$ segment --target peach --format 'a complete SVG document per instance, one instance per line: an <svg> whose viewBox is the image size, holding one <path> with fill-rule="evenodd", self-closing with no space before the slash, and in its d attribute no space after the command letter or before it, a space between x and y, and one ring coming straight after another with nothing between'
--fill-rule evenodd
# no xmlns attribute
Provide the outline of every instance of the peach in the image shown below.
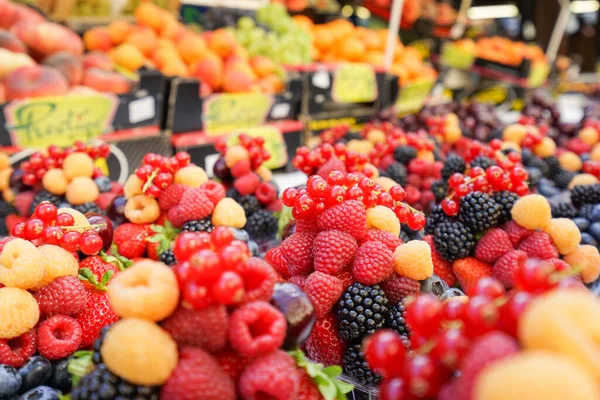
<svg viewBox="0 0 600 400"><path fill-rule="evenodd" d="M274 62L270 59L264 56L255 56L250 59L250 64L252 68L256 74L259 78L263 78L276 72L276 66Z"/></svg>
<svg viewBox="0 0 600 400"><path fill-rule="evenodd" d="M230 68L226 68L223 78L223 90L227 92L234 93L247 92L251 91L252 88L255 81L253 76L249 72L242 69Z"/></svg>
<svg viewBox="0 0 600 400"><path fill-rule="evenodd" d="M64 26L55 23L47 22L38 23L26 22L21 22L13 27L13 32L22 40L29 50L30 55L35 59L41 60L47 56L60 51L66 51L74 55L82 55L84 48L83 42L79 36Z"/></svg>
<svg viewBox="0 0 600 400"><path fill-rule="evenodd" d="M182 24L178 22L176 18L170 14L164 14L163 24L160 29L159 33L159 37L171 40L178 40L186 32L185 28Z"/></svg>
<svg viewBox="0 0 600 400"><path fill-rule="evenodd" d="M103 70L110 71L113 69L113 62L107 54L102 52L96 51L97 52L92 52L85 54L82 58L82 64L84 69L93 68L99 68Z"/></svg>
<svg viewBox="0 0 600 400"><path fill-rule="evenodd" d="M0 80L11 72L23 66L30 66L35 65L35 61L28 55L23 53L14 53L8 50L0 48Z"/></svg>
<svg viewBox="0 0 600 400"><path fill-rule="evenodd" d="M0 1L0 28L8 29L17 21L18 11L19 6L10 2L6 1Z"/></svg>
<svg viewBox="0 0 600 400"><path fill-rule="evenodd" d="M182 61L177 51L171 48L165 47L158 47L152 54L152 60L159 69L166 64L169 60L176 59Z"/></svg>
<svg viewBox="0 0 600 400"><path fill-rule="evenodd" d="M68 93L70 95L93 95L97 93L98 93L98 91L92 88L86 86L78 85L79 86L75 86L71 87Z"/></svg>
<svg viewBox="0 0 600 400"><path fill-rule="evenodd" d="M114 50L112 54L113 61L123 67L131 71L136 71L145 64L145 58L141 51L137 47L132 44L128 43L123 43Z"/></svg>
<svg viewBox="0 0 600 400"><path fill-rule="evenodd" d="M108 25L107 29L113 45L118 45L125 41L125 40L132 30L133 28L127 21L121 20L115 20Z"/></svg>
<svg viewBox="0 0 600 400"><path fill-rule="evenodd" d="M54 96L58 96L67 94L69 86L67 81L63 75L57 70L51 67L34 65L32 66L24 66L17 69L6 76L4 81L5 89L5 96L8 101L33 97Z"/></svg>
<svg viewBox="0 0 600 400"><path fill-rule="evenodd" d="M199 97L201 98L205 98L213 94L213 90L212 89L209 85L202 82L201 82L199 86Z"/></svg>
<svg viewBox="0 0 600 400"><path fill-rule="evenodd" d="M221 57L225 57L229 55L232 51L236 43L234 36L228 31L224 29L219 29L214 31L210 37L209 48L215 52Z"/></svg>
<svg viewBox="0 0 600 400"><path fill-rule="evenodd" d="M142 2L136 9L134 13L135 20L138 25L149 27L154 29L158 31L162 27L163 21L163 17L164 11L159 7L155 5L150 2Z"/></svg>
<svg viewBox="0 0 600 400"><path fill-rule="evenodd" d="M113 42L110 34L108 29L104 27L95 27L83 33L84 42L87 49L93 51L103 51L105 52L109 50L113 47Z"/></svg>
<svg viewBox="0 0 600 400"><path fill-rule="evenodd" d="M125 41L125 43L129 43L132 44L140 50L144 55L149 56L152 52L156 46L157 39L157 35L152 29L148 28L137 28L129 35Z"/></svg>
<svg viewBox="0 0 600 400"><path fill-rule="evenodd" d="M205 42L200 36L194 35L185 35L177 44L177 50L184 62L190 64L202 58L207 51Z"/></svg>
<svg viewBox="0 0 600 400"><path fill-rule="evenodd" d="M6 31L0 30L0 47L11 51L17 53L27 53L27 49L21 40L17 36L10 32Z"/></svg>
<svg viewBox="0 0 600 400"><path fill-rule="evenodd" d="M276 94L281 92L284 90L285 86L282 80L278 76L273 74L265 77L259 80L259 85L263 93L272 94Z"/></svg>
<svg viewBox="0 0 600 400"><path fill-rule="evenodd" d="M234 55L244 60L248 61L250 57L249 56L248 52L241 44L237 43L236 43L230 55Z"/></svg>
<svg viewBox="0 0 600 400"><path fill-rule="evenodd" d="M184 62L179 59L171 59L166 62L163 66L161 70L162 73L168 76L180 76L185 77L189 74L188 68Z"/></svg>
<svg viewBox="0 0 600 400"><path fill-rule="evenodd" d="M90 68L85 71L83 82L84 85L93 89L104 92L109 92L117 94L122 94L130 92L132 87L132 83L122 75L115 72L106 71L96 68Z"/></svg>
<svg viewBox="0 0 600 400"><path fill-rule="evenodd" d="M83 65L80 59L67 52L59 52L45 58L42 64L53 67L62 73L65 77L70 86L74 86L80 84L83 78Z"/></svg>
<svg viewBox="0 0 600 400"><path fill-rule="evenodd" d="M223 79L223 63L220 57L212 52L208 52L202 59L194 63L190 66L190 76L195 77L211 87L212 90L218 90L221 86Z"/></svg>
<svg viewBox="0 0 600 400"><path fill-rule="evenodd" d="M0 104L4 103L6 101L5 98L5 93L4 86L1 81L0 84Z"/></svg>

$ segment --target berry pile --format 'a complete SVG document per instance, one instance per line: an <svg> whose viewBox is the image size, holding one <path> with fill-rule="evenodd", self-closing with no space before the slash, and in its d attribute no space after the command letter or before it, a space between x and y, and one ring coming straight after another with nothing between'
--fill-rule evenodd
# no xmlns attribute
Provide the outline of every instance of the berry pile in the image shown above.
<svg viewBox="0 0 600 400"><path fill-rule="evenodd" d="M142 185L142 193L154 198L158 198L163 190L174 182L178 183L189 179L188 175L195 175L193 170L185 170L190 163L190 155L184 152L180 152L171 157L162 156L153 153L149 153L144 156L142 165L136 169L135 174Z"/></svg>
<svg viewBox="0 0 600 400"><path fill-rule="evenodd" d="M353 150L346 144L339 142L333 145L328 143L321 144L311 151L306 147L298 147L296 154L292 160L292 164L298 169L308 175L316 174L326 178L331 171L337 171L353 173L361 173L368 177L375 177L377 172L375 167L368 162L369 158L368 154L372 146L370 142L366 150L361 152Z"/></svg>

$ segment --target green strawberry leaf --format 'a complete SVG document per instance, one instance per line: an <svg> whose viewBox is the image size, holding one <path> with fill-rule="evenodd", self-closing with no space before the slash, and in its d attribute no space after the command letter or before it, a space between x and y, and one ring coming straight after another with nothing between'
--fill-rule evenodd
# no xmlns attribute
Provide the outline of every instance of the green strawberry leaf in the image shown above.
<svg viewBox="0 0 600 400"><path fill-rule="evenodd" d="M325 399L330 400L336 399L337 395L337 388L335 384L332 380L325 378L321 375L317 375L314 379L317 384L319 390L322 395Z"/></svg>
<svg viewBox="0 0 600 400"><path fill-rule="evenodd" d="M72 356L67 365L67 370L72 376L73 387L77 386L77 385L82 378L94 369L92 359L93 351L76 351Z"/></svg>
<svg viewBox="0 0 600 400"><path fill-rule="evenodd" d="M152 225L151 229L155 234L146 238L146 241L153 243L158 243L157 254L161 254L165 251L170 248L170 244L174 241L179 232L169 221L165 221L164 225Z"/></svg>
<svg viewBox="0 0 600 400"><path fill-rule="evenodd" d="M100 291L106 291L106 287L104 283L100 282L98 282L97 277L93 274L91 270L87 268L81 268L78 272L78 277L81 281L85 281L92 285L94 288ZM102 280L104 281L104 276Z"/></svg>
<svg viewBox="0 0 600 400"><path fill-rule="evenodd" d="M107 285L110 280L113 276L115 271L109 270L103 274L101 281L103 286L104 285Z"/></svg>
<svg viewBox="0 0 600 400"><path fill-rule="evenodd" d="M341 375L343 371L341 367L336 365L332 365L327 367L322 370L322 372L333 379L334 379Z"/></svg>
<svg viewBox="0 0 600 400"><path fill-rule="evenodd" d="M342 368L338 366L332 366L324 368L323 364L313 362L308 359L303 352L299 350L296 350L289 353L295 360L298 367L304 368L309 376L313 379L323 397L327 400L345 400L346 398L345 394L351 392L354 386L340 380L339 377L342 372Z"/></svg>
<svg viewBox="0 0 600 400"><path fill-rule="evenodd" d="M58 395L58 399L61 400L71 400L71 396L70 392L69 394L63 394L59 393Z"/></svg>
<svg viewBox="0 0 600 400"><path fill-rule="evenodd" d="M113 244L111 248L111 253L110 255L104 252L101 252L100 255L105 262L110 263L118 267L121 272L131 266L133 262L127 258L119 254L116 244Z"/></svg>

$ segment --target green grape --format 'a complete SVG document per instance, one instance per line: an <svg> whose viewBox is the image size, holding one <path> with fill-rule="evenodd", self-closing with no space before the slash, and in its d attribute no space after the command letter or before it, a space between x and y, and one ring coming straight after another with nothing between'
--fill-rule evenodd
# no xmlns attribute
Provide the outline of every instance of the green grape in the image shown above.
<svg viewBox="0 0 600 400"><path fill-rule="evenodd" d="M245 16L241 17L238 21L238 26L239 28L249 30L255 27L255 23L254 21L251 17Z"/></svg>

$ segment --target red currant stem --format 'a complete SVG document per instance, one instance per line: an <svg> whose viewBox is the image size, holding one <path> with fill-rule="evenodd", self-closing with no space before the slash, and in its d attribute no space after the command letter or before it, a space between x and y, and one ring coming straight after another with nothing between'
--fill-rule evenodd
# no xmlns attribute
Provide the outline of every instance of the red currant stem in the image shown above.
<svg viewBox="0 0 600 400"><path fill-rule="evenodd" d="M59 227L64 230L68 230L85 229L86 230L98 228L103 228L107 227L107 224L103 223L101 224L88 225L84 226L80 225L79 226L75 225L71 226L61 226Z"/></svg>
<svg viewBox="0 0 600 400"><path fill-rule="evenodd" d="M418 210L414 208L408 204L403 202L401 202L402 205L408 208L411 212L411 213L416 214L414 213L421 214L425 215L424 214L423 212Z"/></svg>
<svg viewBox="0 0 600 400"><path fill-rule="evenodd" d="M553 284L555 284L561 281L562 279L579 275L582 269L580 266L576 266L578 267L573 267L567 270L554 272L550 274L549 278L549 282Z"/></svg>
<svg viewBox="0 0 600 400"><path fill-rule="evenodd" d="M469 179L462 183L463 184L467 185L473 182L477 179L481 177L485 177L486 176L485 173L470 178ZM455 190L454 190L445 198L451 200L455 195Z"/></svg>
<svg viewBox="0 0 600 400"><path fill-rule="evenodd" d="M504 296L502 296L495 299L494 299L492 303L498 308L499 308L508 302L508 297Z"/></svg>
<svg viewBox="0 0 600 400"><path fill-rule="evenodd" d="M142 192L145 193L152 184L154 179L158 174L160 170L156 168L148 178L146 182L143 186L142 188Z"/></svg>
<svg viewBox="0 0 600 400"><path fill-rule="evenodd" d="M441 323L441 325L445 330L458 329L462 328L464 325L464 323L460 320L453 320L449 321L446 321Z"/></svg>
<svg viewBox="0 0 600 400"><path fill-rule="evenodd" d="M420 347L413 353L416 355L424 355L428 354L432 351L436 344L436 340L430 339Z"/></svg>

